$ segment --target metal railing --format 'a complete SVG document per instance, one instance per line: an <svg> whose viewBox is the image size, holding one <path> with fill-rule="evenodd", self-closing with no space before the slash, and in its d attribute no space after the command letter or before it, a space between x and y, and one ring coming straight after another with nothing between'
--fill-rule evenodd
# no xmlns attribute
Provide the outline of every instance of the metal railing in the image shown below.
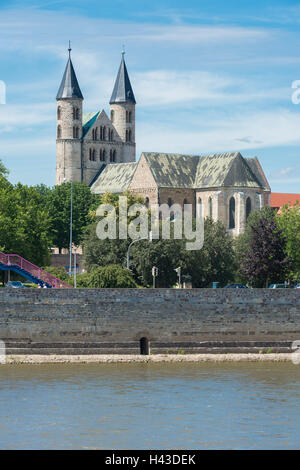
<svg viewBox="0 0 300 470"><path fill-rule="evenodd" d="M15 265L28 272L42 281L50 285L54 288L71 288L73 287L61 280L52 275L41 268L33 264L27 260L16 254L5 254L0 251L0 263L7 265Z"/></svg>

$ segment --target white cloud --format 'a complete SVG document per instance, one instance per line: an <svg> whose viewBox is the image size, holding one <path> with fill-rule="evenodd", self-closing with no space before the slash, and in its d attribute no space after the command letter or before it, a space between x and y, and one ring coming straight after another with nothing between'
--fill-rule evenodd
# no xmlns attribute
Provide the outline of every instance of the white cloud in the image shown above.
<svg viewBox="0 0 300 470"><path fill-rule="evenodd" d="M138 151L154 151L197 154L262 148L296 144L300 143L299 129L300 125L300 115L280 109L276 109L268 112L243 114L235 113L225 119L211 120L208 116L198 117L193 120L193 129L198 126L198 130L188 130L173 122L172 127L168 124L159 123L159 125L139 124L137 132L139 136Z"/></svg>

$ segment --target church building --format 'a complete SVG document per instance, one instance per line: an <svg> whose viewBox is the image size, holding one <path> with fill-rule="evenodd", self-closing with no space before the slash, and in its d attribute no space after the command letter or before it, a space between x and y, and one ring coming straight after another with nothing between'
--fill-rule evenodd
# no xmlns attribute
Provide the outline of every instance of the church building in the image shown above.
<svg viewBox="0 0 300 470"><path fill-rule="evenodd" d="M191 204L194 216L211 217L215 220L221 220L230 234L236 236L244 231L247 219L251 212L270 204L271 190L258 158L245 158L238 152L203 155L186 155L144 152L136 163L135 124L135 99L126 66L123 52L120 66L110 101L110 119L104 110L88 114L83 114L83 98L71 60L69 47L69 58L57 96L57 153L56 184L61 184L67 181L83 182L90 185L92 193L101 194L107 192L121 193L128 190L143 197L148 207L152 204L167 204L171 207L174 203L182 205Z"/></svg>

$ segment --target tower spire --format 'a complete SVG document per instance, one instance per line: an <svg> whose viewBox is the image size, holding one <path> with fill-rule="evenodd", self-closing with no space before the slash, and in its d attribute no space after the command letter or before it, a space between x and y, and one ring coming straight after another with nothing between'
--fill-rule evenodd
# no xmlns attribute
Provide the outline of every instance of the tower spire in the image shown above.
<svg viewBox="0 0 300 470"><path fill-rule="evenodd" d="M134 94L131 85L126 66L124 57L125 53L125 46L123 46L122 53L122 57L121 62L116 80L113 91L110 101L110 104L117 103L126 103L128 102L136 104Z"/></svg>
<svg viewBox="0 0 300 470"><path fill-rule="evenodd" d="M56 99L72 98L76 98L83 99L83 96L80 89L71 59L71 44L69 40L69 49L68 47L69 56L68 60L63 77L59 90L57 94Z"/></svg>

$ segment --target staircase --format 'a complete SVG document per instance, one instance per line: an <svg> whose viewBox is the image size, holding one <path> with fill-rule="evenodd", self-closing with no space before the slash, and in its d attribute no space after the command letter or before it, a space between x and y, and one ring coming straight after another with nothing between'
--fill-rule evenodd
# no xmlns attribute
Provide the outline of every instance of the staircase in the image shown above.
<svg viewBox="0 0 300 470"><path fill-rule="evenodd" d="M43 287L45 286L49 288L71 288L73 287L50 274L41 268L35 265L18 255L14 254L5 254L0 251L0 271L12 271L22 276L30 281Z"/></svg>

